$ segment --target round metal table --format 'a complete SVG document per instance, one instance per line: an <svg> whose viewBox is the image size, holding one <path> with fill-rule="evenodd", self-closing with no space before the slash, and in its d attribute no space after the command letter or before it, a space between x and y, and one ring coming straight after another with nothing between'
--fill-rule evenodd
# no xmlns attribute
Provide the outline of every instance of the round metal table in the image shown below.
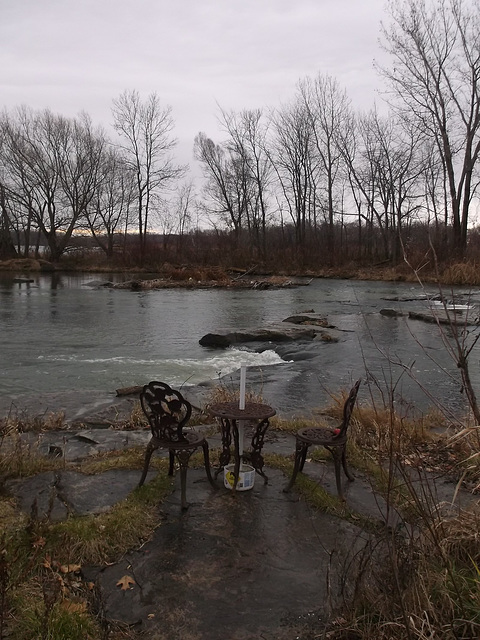
<svg viewBox="0 0 480 640"><path fill-rule="evenodd" d="M227 402L214 404L209 407L209 412L220 420L222 443L222 449L219 466L215 473L215 479L229 462L231 458L231 447L233 438L234 472L234 481L233 490L238 482L241 462L248 462L264 479L267 484L268 479L263 470L264 460L261 452L263 447L265 434L269 425L269 419L277 413L271 406L261 403L247 402L244 409L240 409L238 402ZM239 422L247 427L251 426L253 430L249 452L244 452L240 450Z"/></svg>

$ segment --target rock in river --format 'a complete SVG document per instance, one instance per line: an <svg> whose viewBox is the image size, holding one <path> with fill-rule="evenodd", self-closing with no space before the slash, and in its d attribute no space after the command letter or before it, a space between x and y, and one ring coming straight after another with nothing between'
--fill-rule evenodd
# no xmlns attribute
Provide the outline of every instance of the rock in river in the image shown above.
<svg viewBox="0 0 480 640"><path fill-rule="evenodd" d="M324 330L327 328L334 329L325 318L313 313L308 313L290 317L278 324L273 324L265 327L231 331L221 330L216 333L208 333L199 340L200 345L208 347L226 348L234 344L249 342L272 342L276 343L292 341L313 340L321 340L331 342L338 342L338 337Z"/></svg>

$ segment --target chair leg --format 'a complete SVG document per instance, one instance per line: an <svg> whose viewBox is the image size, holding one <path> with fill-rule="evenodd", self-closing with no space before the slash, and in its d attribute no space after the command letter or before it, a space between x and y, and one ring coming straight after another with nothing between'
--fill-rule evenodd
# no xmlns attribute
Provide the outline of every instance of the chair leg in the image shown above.
<svg viewBox="0 0 480 640"><path fill-rule="evenodd" d="M209 481L213 488L217 489L218 488L214 481L212 476L211 471L209 456L209 446L207 441L205 441L202 445L203 452L204 456L204 460L207 477Z"/></svg>
<svg viewBox="0 0 480 640"><path fill-rule="evenodd" d="M308 450L310 446L310 444L303 443L301 456L300 461L299 471L302 472L305 464Z"/></svg>
<svg viewBox="0 0 480 640"><path fill-rule="evenodd" d="M342 453L338 447L334 447L331 451L333 457L335 470L336 483L338 496L339 496L341 500L345 500L343 493L341 482L341 467Z"/></svg>
<svg viewBox="0 0 480 640"><path fill-rule="evenodd" d="M174 474L174 466L175 454L174 450L169 450L169 469L168 474L169 476L173 476Z"/></svg>
<svg viewBox="0 0 480 640"><path fill-rule="evenodd" d="M139 487L143 486L147 474L150 461L152 455L154 451L158 448L150 441L147 446L144 462L144 465L142 475L138 485Z"/></svg>
<svg viewBox="0 0 480 640"><path fill-rule="evenodd" d="M346 447L344 447L342 453L342 464L344 472L349 481L352 482L355 480L354 476L349 472L346 461Z"/></svg>
<svg viewBox="0 0 480 640"><path fill-rule="evenodd" d="M189 506L187 502L186 501L186 483L187 471L187 467L185 467L181 466L180 470L181 478L181 506L182 510L186 510Z"/></svg>
<svg viewBox="0 0 480 640"><path fill-rule="evenodd" d="M297 476L298 472L302 470L304 465L308 449L309 448L309 444L297 440L296 444L295 459L293 472L290 480L287 486L283 490L285 493L290 491L294 484Z"/></svg>
<svg viewBox="0 0 480 640"><path fill-rule="evenodd" d="M186 487L187 471L190 458L194 450L181 449L183 450L175 450L174 454L177 458L179 462L180 469L181 491L181 506L182 510L186 510L189 506L186 500Z"/></svg>

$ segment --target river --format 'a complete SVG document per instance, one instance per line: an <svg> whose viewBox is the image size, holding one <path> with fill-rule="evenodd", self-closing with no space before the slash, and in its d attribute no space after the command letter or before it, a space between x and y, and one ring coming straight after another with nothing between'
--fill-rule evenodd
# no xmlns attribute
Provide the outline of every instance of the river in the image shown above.
<svg viewBox="0 0 480 640"><path fill-rule="evenodd" d="M15 282L17 274L0 272L0 411L57 409L76 402L87 408L114 396L116 389L159 379L178 387L218 381L233 386L237 385L240 364L247 364L247 389L258 392L281 413L294 414L322 404L330 392L338 392L360 377L371 382L363 388L364 399L375 387L386 391L395 383L397 404L426 409L434 399L454 411L463 411L464 403L457 368L447 352L436 325L379 314L382 308L423 311L427 310L421 295L439 293L433 285L426 290L415 284L327 279L316 279L306 286L273 290L169 289L136 292L95 286L98 281L120 282L128 277L117 274L32 274L33 282ZM342 332L339 343L314 342L250 345L225 350L200 347L199 340L204 334L221 329L250 328L281 321L289 315L309 310L322 314ZM469 358L475 385L480 381L479 359L476 347ZM480 293L456 289L454 294L466 296L479 307Z"/></svg>

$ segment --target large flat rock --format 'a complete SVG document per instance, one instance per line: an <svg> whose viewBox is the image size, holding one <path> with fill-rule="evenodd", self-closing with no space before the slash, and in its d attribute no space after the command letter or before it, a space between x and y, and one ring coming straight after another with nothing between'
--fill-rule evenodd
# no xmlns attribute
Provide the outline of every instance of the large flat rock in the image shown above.
<svg viewBox="0 0 480 640"><path fill-rule="evenodd" d="M199 639L210 640L250 640L257 637L266 640L291 640L303 633L320 632L329 614L329 598L339 603L343 566L351 553L365 545L369 536L352 524L311 509L296 493L283 494L285 479L280 472L269 469L270 484L266 486L258 476L252 490L235 494L221 487L217 492L211 488L200 470L189 472L188 493L189 511L181 513L177 492L162 505L163 523L156 531L152 540L140 549L129 553L118 563L108 567L84 569L85 579L96 583L98 591L103 594L104 614L109 621L132 625L151 636L160 631L170 640ZM135 582L130 589L123 590L116 584L126 575L132 577ZM332 588L329 594L327 589L329 580Z"/></svg>
<svg viewBox="0 0 480 640"><path fill-rule="evenodd" d="M294 489L288 494L282 493L288 479L279 471L267 465L268 485L257 475L253 490L234 493L224 487L220 475L216 491L208 482L204 470L190 468L187 477L188 511L181 511L179 473L172 480L172 494L159 506L161 523L152 538L138 549L130 550L114 565L82 567L83 579L94 584L101 607L102 622L130 625L147 637L174 640L249 640L260 638L267 640L308 639L321 636L334 607L348 594L350 576L356 575L352 565L372 541L370 535L353 523L313 508ZM60 520L70 516L102 513L126 497L138 484L140 469L116 469L93 475L82 474L72 468L9 481L5 487L27 514L36 508L37 516ZM395 529L402 521L373 489L367 477L353 469L356 480L351 484L344 479L348 508ZM143 440L145 433L115 432L108 430L89 430L75 434L89 457L97 451L132 445L136 435ZM455 484L434 475L430 489L439 503L454 503L457 509L464 507L473 496L457 490ZM336 493L333 463L330 457L324 463L307 460L304 472L332 495ZM264 452L293 457L296 438L291 434L268 429ZM218 431L208 438L212 449L221 446ZM118 583L127 575L132 581L129 589L122 590ZM147 480L158 473L151 469ZM55 434L56 442L64 441Z"/></svg>
<svg viewBox="0 0 480 640"><path fill-rule="evenodd" d="M279 343L299 341L312 341L318 339L329 342L334 342L338 340L338 331L328 323L324 317L314 313L306 313L292 316L279 323L268 324L262 327L237 330L220 330L204 335L199 341L200 345L208 347L226 348L235 344L250 342L273 343Z"/></svg>
<svg viewBox="0 0 480 640"><path fill-rule="evenodd" d="M233 331L227 330L220 330L214 333L209 333L203 336L199 341L200 345L225 348L235 344L247 342L281 342L303 340L313 340L317 334L317 330L313 327L283 324L284 325L272 325L268 327L246 329Z"/></svg>

